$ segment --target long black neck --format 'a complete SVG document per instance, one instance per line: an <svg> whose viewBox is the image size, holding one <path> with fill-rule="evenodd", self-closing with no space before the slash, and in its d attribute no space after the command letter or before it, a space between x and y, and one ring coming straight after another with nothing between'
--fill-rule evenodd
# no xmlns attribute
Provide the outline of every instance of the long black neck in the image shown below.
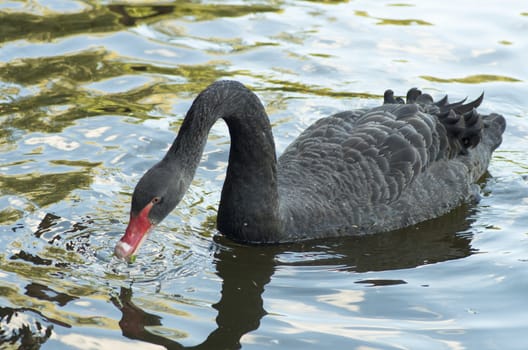
<svg viewBox="0 0 528 350"><path fill-rule="evenodd" d="M280 238L279 202L276 178L277 169L275 148L269 120L262 105L257 96L238 82L228 81L220 81L213 84L197 97L186 116L178 135L165 160L178 166L187 188L193 177L200 160L211 126L221 117L227 122L231 138L231 144L228 167L217 217L217 226L221 233L235 240L247 242L277 242Z"/></svg>

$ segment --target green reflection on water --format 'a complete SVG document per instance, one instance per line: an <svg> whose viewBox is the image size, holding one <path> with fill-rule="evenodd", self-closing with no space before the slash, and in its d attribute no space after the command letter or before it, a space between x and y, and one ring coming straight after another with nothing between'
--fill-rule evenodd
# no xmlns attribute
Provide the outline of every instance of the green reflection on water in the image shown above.
<svg viewBox="0 0 528 350"><path fill-rule="evenodd" d="M117 5L101 6L99 2L92 1L88 3L85 11L64 14L60 14L49 11L43 11L43 15L20 12L0 12L0 42L5 42L22 39L30 41L49 41L62 37L88 33L97 33L117 31L129 26L135 26L141 23L151 23L167 17L172 19L192 16L194 20L208 20L221 17L236 17L258 12L280 12L280 7L274 4L270 5L260 5L254 4L242 5L199 3L192 1L178 1L173 4L153 6L149 5Z"/></svg>
<svg viewBox="0 0 528 350"><path fill-rule="evenodd" d="M44 16L26 13L15 13L0 12L0 42L7 42L22 39L30 41L41 41L46 42L61 37L70 36L81 33L89 33L113 31L120 27L117 23L115 15L111 13L106 9L100 7L96 7L89 11L79 13L61 14L55 14L51 13Z"/></svg>
<svg viewBox="0 0 528 350"><path fill-rule="evenodd" d="M448 79L435 77L431 76L420 76L422 79L433 82L446 83L450 83L457 82L455 83L476 84L490 82L521 82L522 80L506 76L495 75L483 74L473 75L461 78L452 78Z"/></svg>
<svg viewBox="0 0 528 350"><path fill-rule="evenodd" d="M347 3L350 1L348 0L306 0L306 1L318 3L329 4L334 4Z"/></svg>
<svg viewBox="0 0 528 350"><path fill-rule="evenodd" d="M82 82L98 80L103 77L116 76L121 74L120 67L110 60L108 51L101 49L94 49L87 51L82 51L67 55L32 58L16 59L6 64L0 65L0 78L5 81L13 82L18 84L29 85L44 83L48 82L52 79L69 79L73 82Z"/></svg>
<svg viewBox="0 0 528 350"><path fill-rule="evenodd" d="M394 4L389 4L386 6L397 7L412 7L416 6L414 4L400 3L392 3Z"/></svg>
<svg viewBox="0 0 528 350"><path fill-rule="evenodd" d="M502 150L498 149L493 155L493 159L498 160L504 163L507 163L518 169L512 171L512 173L520 175L528 175L528 165L521 161L514 158L515 156L520 159L524 156L524 152L520 151ZM514 155L514 157L511 156Z"/></svg>
<svg viewBox="0 0 528 350"><path fill-rule="evenodd" d="M11 97L9 102L0 103L0 115L10 116L3 121L3 127L0 135L4 141L11 137L12 129L43 132L60 132L76 120L92 116L109 114L132 115L139 119L151 118L149 114L157 104L168 100L167 94L171 94L175 97L188 98L196 94L213 81L237 74L244 74L244 71L228 71L229 63L225 61L214 61L196 65L181 65L173 67L158 66L154 64L138 62L130 63L110 52L99 49L92 49L68 55L14 60L0 66L0 80L28 87L37 87L38 91L32 95L15 98ZM87 84L127 75L150 76L152 80L125 92L113 93L93 91ZM184 84L166 84L164 80L165 75L167 79L179 76L184 78ZM163 98L156 99L160 94Z"/></svg>
<svg viewBox="0 0 528 350"><path fill-rule="evenodd" d="M17 98L7 103L0 104L0 114L9 116L2 121L3 127L0 135L3 143L10 142L14 130L21 130L51 133L61 131L76 120L92 116L111 114L132 115L139 119L147 119L156 104L167 100L167 94L186 98L200 91L211 82L236 73L227 73L224 69L225 63L212 63L190 66L183 65L171 68L157 66L150 64L132 64L110 59L104 52L97 50L68 56L22 60L16 63L9 63L0 68L0 80L9 81L25 85L37 84L42 87L38 93L28 96ZM116 93L99 93L85 88L83 84L107 79L128 74L181 76L185 78L185 83L176 85L160 83L160 78L146 83L129 91ZM156 99L160 94L164 98Z"/></svg>
<svg viewBox="0 0 528 350"><path fill-rule="evenodd" d="M140 111L143 115L153 106L144 106L127 96L120 98L119 94L99 96L93 96L82 89L83 83L101 80L111 77L119 76L126 73L126 66L121 62L110 58L110 54L104 50L96 49L78 52L69 55L22 59L13 61L0 66L0 80L16 83L27 87L32 86L39 88L37 92L29 96L15 98L7 103L0 104L0 114L10 115L4 122L4 127L9 127L21 130L45 132L58 132L78 119L107 112L101 105L106 106L111 110L113 106L127 106L128 110ZM145 96L151 92L147 91Z"/></svg>
<svg viewBox="0 0 528 350"><path fill-rule="evenodd" d="M115 330L119 329L118 321L107 317L88 315L83 315L71 312L60 306L60 303L54 300L45 300L50 297L45 294L39 294L29 290L28 286L33 285L40 282L44 293L52 291L54 293L60 293L66 300L71 301L80 297L84 297L84 302L88 303L92 300L101 300L105 301L109 299L104 290L99 290L96 286L88 285L90 284L82 285L61 278L61 284L57 283L58 276L63 272L63 267L47 266L38 266L21 262L6 260L4 256L0 255L0 261L3 271L16 274L20 282L25 279L32 282L26 286L26 292L24 293L19 286L19 282L15 285L4 280L0 289L1 297L6 300L12 305L20 307L39 311L42 315L59 323L65 326L89 326ZM44 286L53 286L53 289L48 289Z"/></svg>
<svg viewBox="0 0 528 350"><path fill-rule="evenodd" d="M92 175L86 170L61 173L42 174L40 173L31 173L20 175L0 175L0 194L15 194L23 196L40 207L46 206L60 201L64 199L74 190L79 189L89 188L92 181ZM4 220L3 211L0 214L0 222Z"/></svg>
<svg viewBox="0 0 528 350"><path fill-rule="evenodd" d="M432 25L432 23L425 21L417 19L404 19L400 20L392 19L387 19L379 18L380 21L376 24L381 25L400 25L404 26L415 25Z"/></svg>
<svg viewBox="0 0 528 350"><path fill-rule="evenodd" d="M6 208L0 211L0 224L4 224L16 222L18 220L22 218L24 213L22 211L12 208Z"/></svg>
<svg viewBox="0 0 528 350"><path fill-rule="evenodd" d="M428 26L433 24L424 20L416 19L392 19L376 17L369 15L368 12L358 10L354 12L356 16L374 19L378 20L377 25L395 25L402 26L417 25Z"/></svg>
<svg viewBox="0 0 528 350"><path fill-rule="evenodd" d="M265 90L268 91L295 92L303 95L307 95L329 96L334 97L357 98L367 98L371 99L373 98L377 99L383 97L380 95L362 92L334 91L333 89L303 84L299 82L288 81L269 79L262 77L263 80L267 80L268 82L278 86L272 87L266 87Z"/></svg>

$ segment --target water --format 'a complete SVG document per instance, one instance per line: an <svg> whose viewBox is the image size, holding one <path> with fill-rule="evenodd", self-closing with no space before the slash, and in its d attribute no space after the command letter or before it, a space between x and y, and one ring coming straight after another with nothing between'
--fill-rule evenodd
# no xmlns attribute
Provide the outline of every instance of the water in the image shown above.
<svg viewBox="0 0 528 350"><path fill-rule="evenodd" d="M140 349L196 347L206 349L324 349L527 349L528 225L528 73L525 62L528 45L528 6L517 1L300 1L166 2L125 5L121 2L6 1L0 4L0 335L1 349L113 349L131 346ZM306 127L320 117L342 110L379 104L384 89L391 88L401 95L414 85L438 97L447 92L456 99L487 94L481 110L503 113L509 122L502 147L495 153L487 176L481 182L483 197L478 205L466 205L441 218L389 234L268 247L240 246L216 234L214 221L229 148L227 128L220 123L214 127L194 183L179 207L151 234L136 262L129 266L112 258L112 248L126 227L131 191L139 178L168 148L195 94L220 77L240 80L258 93L270 114L279 153Z"/></svg>

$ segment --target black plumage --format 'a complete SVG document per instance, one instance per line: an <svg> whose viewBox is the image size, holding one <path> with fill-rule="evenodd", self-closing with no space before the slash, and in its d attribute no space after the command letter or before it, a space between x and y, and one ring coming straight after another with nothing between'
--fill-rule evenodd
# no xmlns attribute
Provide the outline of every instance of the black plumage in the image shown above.
<svg viewBox="0 0 528 350"><path fill-rule="evenodd" d="M177 138L164 159L147 172L136 187L132 203L131 216L137 215L148 205L152 205L149 215L150 222L157 224L172 210L189 186L199 162L210 128L218 118L223 118L228 126L231 138L229 162L217 217L218 228L224 234L238 241L258 243L271 243L343 235L367 234L397 229L444 214L474 196L474 184L485 172L493 151L499 146L505 126L505 119L498 114L482 115L476 111L484 96L470 102L449 103L447 96L438 101L416 89L409 90L405 101L388 89L384 95L384 104L377 107L341 112L317 121L302 133L277 160L270 122L257 96L239 82L221 81L211 85L197 97L186 116Z"/></svg>

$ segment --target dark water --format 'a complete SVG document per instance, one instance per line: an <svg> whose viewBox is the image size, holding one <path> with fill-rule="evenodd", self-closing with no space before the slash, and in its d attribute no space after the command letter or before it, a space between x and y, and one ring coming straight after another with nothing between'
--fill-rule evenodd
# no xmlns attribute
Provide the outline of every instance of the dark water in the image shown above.
<svg viewBox="0 0 528 350"><path fill-rule="evenodd" d="M143 3L52 1L5 1L0 6L0 348L85 349L155 348L254 349L528 349L528 99L526 54L528 49L528 5L518 1L247 1L225 2L190 1ZM495 154L487 176L482 180L482 201L476 205L466 205L441 218L400 231L379 235L269 247L240 246L216 234L214 221L229 148L228 130L220 123L214 127L194 184L175 212L150 236L136 262L129 266L112 258L112 248L126 227L131 192L140 175L162 155L172 141L192 98L203 88L220 77L240 80L259 94L270 115L279 152L307 126L320 117L342 110L379 104L383 89L391 88L401 95L414 85L438 97L447 92L457 99L487 94L481 110L503 113L508 121L504 143Z"/></svg>

